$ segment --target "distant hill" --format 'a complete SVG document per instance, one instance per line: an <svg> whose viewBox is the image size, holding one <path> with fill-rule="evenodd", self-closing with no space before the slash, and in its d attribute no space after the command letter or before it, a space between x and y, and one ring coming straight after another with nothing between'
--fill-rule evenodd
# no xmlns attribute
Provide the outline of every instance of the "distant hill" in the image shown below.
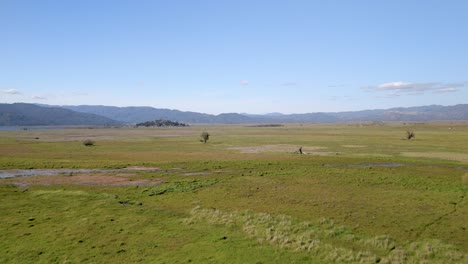
<svg viewBox="0 0 468 264"><path fill-rule="evenodd" d="M164 119L187 123L226 124L255 123L298 123L305 122L324 123L347 122L388 121L426 121L449 120L468 120L468 104L462 104L453 106L443 106L437 105L403 108L398 108L369 110L346 112L322 113L289 114L273 113L262 115L228 113L217 115L213 115L194 112L185 112L177 110L160 109L149 107L129 107L95 106L84 105L78 106L61 106L61 107L79 112L92 113L123 122L132 124L144 122L149 120Z"/></svg>
<svg viewBox="0 0 468 264"><path fill-rule="evenodd" d="M468 104L458 104L460 105L448 106L434 105L426 106L403 108L397 108L373 110L368 110L352 112L348 112L332 113L331 115L337 118L338 122L376 121L431 121L454 120L468 120Z"/></svg>
<svg viewBox="0 0 468 264"><path fill-rule="evenodd" d="M145 122L149 120L155 120L159 119L176 121L186 123L199 123L212 124L217 123L222 124L226 124L249 123L254 122L254 119L244 115L234 113L215 115L193 112L187 112L176 110L164 109L160 109L149 107L125 107L81 105L79 106L60 106L60 107L79 112L87 113L91 113L130 124L133 124Z"/></svg>
<svg viewBox="0 0 468 264"><path fill-rule="evenodd" d="M104 117L89 113L81 113L66 109L55 107L42 107L34 104L18 103L12 104L0 104L0 126L36 126L59 125L119 125L121 122Z"/></svg>
<svg viewBox="0 0 468 264"><path fill-rule="evenodd" d="M225 113L217 115L166 109L161 109L150 107L124 107L84 105L76 106L63 106L37 105L21 103L13 104L0 104L0 125L4 126L45 125L110 125L143 123L149 120L168 120L190 124L268 124L291 123L325 123L348 122L391 121L416 122L422 122L444 120L468 120L468 104L462 104L451 106L445 106L435 105L415 107L368 110L344 112L291 114L272 113L264 115Z"/></svg>

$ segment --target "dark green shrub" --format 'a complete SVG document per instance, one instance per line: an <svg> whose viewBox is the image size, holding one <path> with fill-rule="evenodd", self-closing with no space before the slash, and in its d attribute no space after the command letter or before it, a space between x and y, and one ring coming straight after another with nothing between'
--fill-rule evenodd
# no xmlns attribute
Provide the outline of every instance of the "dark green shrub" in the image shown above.
<svg viewBox="0 0 468 264"><path fill-rule="evenodd" d="M87 139L83 141L83 145L86 146L94 146L95 144L95 142L93 140Z"/></svg>

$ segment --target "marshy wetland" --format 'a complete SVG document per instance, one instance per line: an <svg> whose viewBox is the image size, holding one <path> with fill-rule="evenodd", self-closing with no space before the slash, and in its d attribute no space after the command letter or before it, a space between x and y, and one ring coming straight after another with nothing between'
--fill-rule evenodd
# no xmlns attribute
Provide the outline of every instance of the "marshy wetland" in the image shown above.
<svg viewBox="0 0 468 264"><path fill-rule="evenodd" d="M446 122L418 124L389 123L313 124L275 126L221 125L166 128L114 128L0 131L0 185L0 263L188 263L468 263L468 124ZM210 137L206 144L200 142L200 133L208 130ZM410 140L405 139L406 130L414 131L416 136ZM87 139L93 140L94 146L84 146L82 142ZM304 154L295 153L301 147Z"/></svg>

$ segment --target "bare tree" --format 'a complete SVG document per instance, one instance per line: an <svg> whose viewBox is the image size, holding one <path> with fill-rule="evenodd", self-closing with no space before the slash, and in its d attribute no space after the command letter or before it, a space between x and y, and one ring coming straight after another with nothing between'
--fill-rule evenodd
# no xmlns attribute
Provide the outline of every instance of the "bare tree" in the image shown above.
<svg viewBox="0 0 468 264"><path fill-rule="evenodd" d="M204 144L205 143L208 141L210 136L208 132L203 132L201 135L201 140Z"/></svg>

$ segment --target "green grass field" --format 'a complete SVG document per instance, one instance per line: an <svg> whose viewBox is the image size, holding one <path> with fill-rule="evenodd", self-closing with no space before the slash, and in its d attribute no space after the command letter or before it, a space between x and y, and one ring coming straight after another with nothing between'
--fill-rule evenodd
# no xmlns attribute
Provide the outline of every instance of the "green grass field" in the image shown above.
<svg viewBox="0 0 468 264"><path fill-rule="evenodd" d="M123 169L127 167L159 168L149 171L141 170L111 174L100 172L89 173L87 179L107 177L127 177L129 181L152 180L160 185L131 184L118 186L73 183L79 174L62 174L46 178L42 176L0 179L0 263L241 263L468 263L468 123L440 123L418 124L387 123L383 124L298 124L281 127L221 126L195 126L184 128L114 128L0 132L0 169L12 171L16 169ZM200 133L207 130L211 136L206 145L200 142ZM416 139L405 140L406 130L415 131ZM95 140L95 146L85 147L81 142L86 139ZM302 145L305 155L293 154Z"/></svg>

